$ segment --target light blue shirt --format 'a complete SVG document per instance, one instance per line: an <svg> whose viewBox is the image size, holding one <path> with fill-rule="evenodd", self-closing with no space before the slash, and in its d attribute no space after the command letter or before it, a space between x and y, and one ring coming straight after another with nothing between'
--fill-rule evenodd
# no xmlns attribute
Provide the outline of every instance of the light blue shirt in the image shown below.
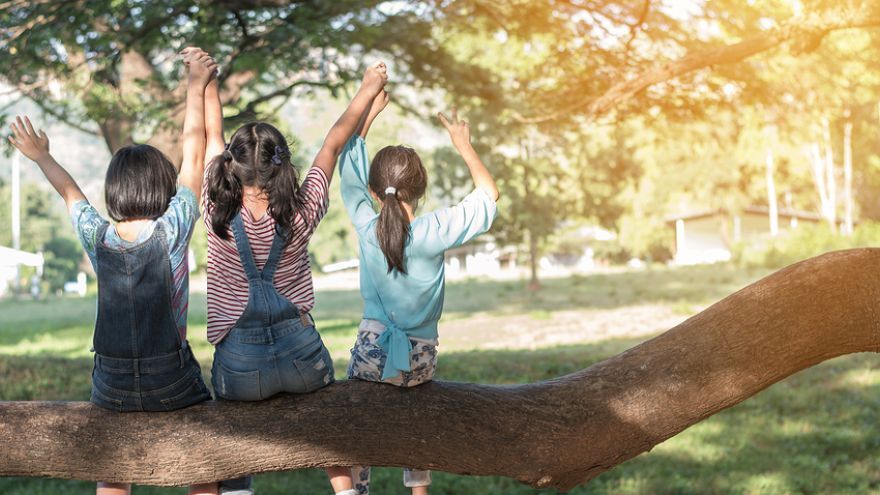
<svg viewBox="0 0 880 495"><path fill-rule="evenodd" d="M368 189L369 163L365 142L360 136L353 136L343 151L340 165L341 189L342 198L359 237L360 291L365 304L363 318L381 321L387 327L378 341L388 355L383 373L383 379L409 369L410 337L425 339L438 339L437 324L442 312L445 286L444 267L444 254L446 250L462 245L490 228L497 212L495 201L483 189L475 189L458 204L418 216L410 224L411 237L405 249L406 275L394 270L389 273L386 259L379 246L376 234L377 215Z"/></svg>

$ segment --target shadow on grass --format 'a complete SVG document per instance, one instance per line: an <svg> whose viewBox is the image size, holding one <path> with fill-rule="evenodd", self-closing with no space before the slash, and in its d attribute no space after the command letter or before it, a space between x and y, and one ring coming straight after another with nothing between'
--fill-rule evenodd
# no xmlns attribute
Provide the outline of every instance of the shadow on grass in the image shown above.
<svg viewBox="0 0 880 495"><path fill-rule="evenodd" d="M880 429L876 425L876 412L880 407L880 374L875 355L860 354L839 358L794 375L741 404L701 422L645 454L601 476L570 493L659 494L701 494L876 493L880 488ZM524 349L442 353L438 371L438 379L490 383L514 383L538 381L576 371L639 343L640 339L614 339L598 343L528 351ZM89 387L90 360L0 355L0 400L87 400ZM436 472L432 494L550 494L553 490L536 490L506 478L460 476ZM325 493L328 489L325 474L315 469L257 476L257 488L260 495ZM89 493L93 484L54 480L9 479L0 479L0 492L6 494ZM401 469L377 468L374 472L374 493L406 493L400 482ZM135 492L142 495L180 493L184 490L138 487ZM337 361L337 370L344 370L345 363Z"/></svg>

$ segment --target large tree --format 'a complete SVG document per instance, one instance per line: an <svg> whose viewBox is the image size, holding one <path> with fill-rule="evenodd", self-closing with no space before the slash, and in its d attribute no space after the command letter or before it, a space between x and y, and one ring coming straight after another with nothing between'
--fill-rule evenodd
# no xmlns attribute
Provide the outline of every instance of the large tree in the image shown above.
<svg viewBox="0 0 880 495"><path fill-rule="evenodd" d="M183 116L183 86L178 84L181 69L174 54L191 43L211 51L223 66L221 99L227 107L227 122L232 125L246 120L269 117L297 90L327 89L335 93L358 76L364 66L364 57L385 54L393 59L397 81L418 81L472 94L491 90L483 72L468 69L467 86L442 46L432 38L432 20L412 6L378 0L302 1L226 1L218 2L167 0L151 1L129 0L43 1L7 0L0 2L0 79L37 103L44 112L84 132L102 136L111 152L136 140L152 143L176 159L178 135Z"/></svg>
<svg viewBox="0 0 880 495"><path fill-rule="evenodd" d="M0 476L37 476L172 485L211 481L244 474L297 468L357 464L418 467L472 475L505 475L536 486L568 489L587 481L718 412L739 403L789 375L823 361L847 353L880 351L880 283L875 275L880 269L880 249L863 249L832 253L788 267L735 293L660 336L578 372L541 383L507 386L435 382L409 390L357 381L334 385L313 394L283 397L257 403L212 402L173 412L115 414L86 403L0 402L0 436L5 443L0 459ZM372 442L351 442L352 438L373 438Z"/></svg>

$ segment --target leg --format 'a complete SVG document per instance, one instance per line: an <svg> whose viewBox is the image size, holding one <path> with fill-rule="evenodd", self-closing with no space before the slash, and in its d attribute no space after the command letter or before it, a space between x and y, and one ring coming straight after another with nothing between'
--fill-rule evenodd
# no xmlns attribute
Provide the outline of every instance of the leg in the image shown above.
<svg viewBox="0 0 880 495"><path fill-rule="evenodd" d="M369 495L371 472L370 466L353 466L351 469L354 486L357 495Z"/></svg>
<svg viewBox="0 0 880 495"><path fill-rule="evenodd" d="M327 474L331 485L335 494L355 495L351 474L351 467L332 467L324 469Z"/></svg>
<svg viewBox="0 0 880 495"><path fill-rule="evenodd" d="M204 484L190 485L188 495L217 495L219 492L219 488L218 483L208 483Z"/></svg>
<svg viewBox="0 0 880 495"><path fill-rule="evenodd" d="M428 488L431 483L431 471L427 470L414 470L406 468L405 467L403 476L404 484L407 487L412 489L412 495L428 495Z"/></svg>
<svg viewBox="0 0 880 495"><path fill-rule="evenodd" d="M131 485L123 483L111 483L99 482L97 485L96 495L130 495L131 491Z"/></svg>

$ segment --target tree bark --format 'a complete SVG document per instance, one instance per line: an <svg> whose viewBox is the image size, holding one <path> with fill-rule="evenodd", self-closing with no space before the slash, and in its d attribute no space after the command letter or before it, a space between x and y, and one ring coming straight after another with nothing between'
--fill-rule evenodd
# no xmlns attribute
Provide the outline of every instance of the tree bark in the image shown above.
<svg viewBox="0 0 880 495"><path fill-rule="evenodd" d="M620 354L575 373L541 383L507 386L436 382L409 389L357 381L342 382L309 395L281 397L259 403L211 402L170 413L110 413L86 403L40 402L0 402L0 476L40 476L162 485L179 485L229 478L244 474L312 467L357 464L418 467L471 475L503 475L539 487L572 488L645 451L694 424L753 395L785 377L830 358L854 352L880 352L880 279L880 249L858 249L831 253L790 266L731 295L669 331ZM354 438L370 438L371 442L354 442Z"/></svg>

